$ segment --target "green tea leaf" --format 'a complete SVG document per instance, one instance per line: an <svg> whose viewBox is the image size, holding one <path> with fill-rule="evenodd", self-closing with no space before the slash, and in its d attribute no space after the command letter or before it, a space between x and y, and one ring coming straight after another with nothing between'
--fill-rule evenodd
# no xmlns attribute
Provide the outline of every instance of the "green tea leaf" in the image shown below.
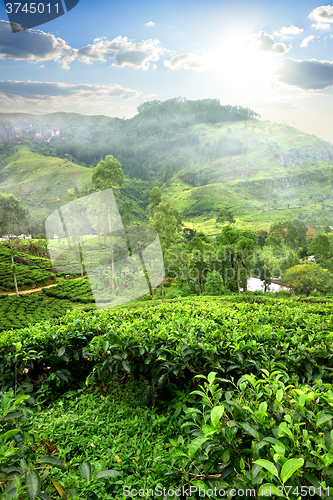
<svg viewBox="0 0 333 500"><path fill-rule="evenodd" d="M207 437L198 437L191 442L188 448L188 456L190 459L194 456L196 452L209 438Z"/></svg>
<svg viewBox="0 0 333 500"><path fill-rule="evenodd" d="M284 456L285 454L285 446L281 443L277 443L272 446L276 453L280 455L280 456Z"/></svg>
<svg viewBox="0 0 333 500"><path fill-rule="evenodd" d="M226 465L230 459L230 451L229 449L225 449L223 452L222 456L222 460Z"/></svg>
<svg viewBox="0 0 333 500"><path fill-rule="evenodd" d="M253 463L258 465L264 468L274 475L276 477L278 477L278 473L277 469L274 464L273 464L267 460L261 459L254 461Z"/></svg>
<svg viewBox="0 0 333 500"><path fill-rule="evenodd" d="M40 464L45 464L56 467L62 470L66 469L62 462L58 459L54 457L50 456L45 456L40 459Z"/></svg>
<svg viewBox="0 0 333 500"><path fill-rule="evenodd" d="M57 354L59 358L65 353L66 349L66 347L62 346L64 347L62 347L58 350Z"/></svg>
<svg viewBox="0 0 333 500"><path fill-rule="evenodd" d="M304 458L299 458L301 459L289 459L283 466L281 470L281 479L284 484L292 475L293 475L295 471L302 467L304 463Z"/></svg>
<svg viewBox="0 0 333 500"><path fill-rule="evenodd" d="M96 494L92 491L87 490L85 493L86 498L89 500L99 500L99 499Z"/></svg>
<svg viewBox="0 0 333 500"><path fill-rule="evenodd" d="M276 400L279 402L281 402L283 398L283 391L280 387L276 393Z"/></svg>
<svg viewBox="0 0 333 500"><path fill-rule="evenodd" d="M123 367L126 372L130 373L131 371L129 363L125 360L122 360L122 363L121 363Z"/></svg>
<svg viewBox="0 0 333 500"><path fill-rule="evenodd" d="M208 379L209 384L212 384L214 381L217 374L216 372L210 372L208 375L207 379Z"/></svg>
<svg viewBox="0 0 333 500"><path fill-rule="evenodd" d="M91 478L91 468L90 463L86 462L82 462L84 463L80 464L80 469L83 476L87 483L89 483Z"/></svg>
<svg viewBox="0 0 333 500"><path fill-rule="evenodd" d="M10 398L6 395L3 395L1 399L1 411L3 415L5 415L7 414L11 404L11 402Z"/></svg>
<svg viewBox="0 0 333 500"><path fill-rule="evenodd" d="M279 425L278 432L279 437L284 435L287 434L293 441L293 437L292 433L287 425L287 423L285 422L283 422Z"/></svg>
<svg viewBox="0 0 333 500"><path fill-rule="evenodd" d="M327 414L322 414L318 419L316 423L317 428L318 427L325 423L329 421L333 418L333 415Z"/></svg>
<svg viewBox="0 0 333 500"><path fill-rule="evenodd" d="M122 475L117 471L115 470L105 470L100 472L95 476L95 480L96 479L107 477L114 477Z"/></svg>
<svg viewBox="0 0 333 500"><path fill-rule="evenodd" d="M256 430L249 424L246 422L241 422L240 424L243 429L249 434L253 436L254 438L258 439L258 434Z"/></svg>
<svg viewBox="0 0 333 500"><path fill-rule="evenodd" d="M34 470L27 472L25 476L25 481L26 485L28 485L27 489L27 493L29 497L31 500L35 500L39 494L41 489L41 480L39 474Z"/></svg>
<svg viewBox="0 0 333 500"><path fill-rule="evenodd" d="M11 438L15 435L20 432L20 429L13 429L11 430L10 430L1 435L0 436L0 441L2 441L4 442Z"/></svg>
<svg viewBox="0 0 333 500"><path fill-rule="evenodd" d="M211 420L212 424L214 427L218 425L221 418L223 414L225 409L224 406L215 406L211 411Z"/></svg>

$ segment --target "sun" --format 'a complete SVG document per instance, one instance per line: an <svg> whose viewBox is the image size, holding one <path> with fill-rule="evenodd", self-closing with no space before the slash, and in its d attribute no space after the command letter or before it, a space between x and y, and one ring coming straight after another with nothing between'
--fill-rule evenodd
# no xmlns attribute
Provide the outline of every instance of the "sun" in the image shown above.
<svg viewBox="0 0 333 500"><path fill-rule="evenodd" d="M250 37L244 33L237 32L228 36L223 42L212 58L211 63L220 78L231 83L236 88L260 87L264 89L269 87L272 80L272 74L277 63L275 58L271 53L260 50L252 43Z"/></svg>

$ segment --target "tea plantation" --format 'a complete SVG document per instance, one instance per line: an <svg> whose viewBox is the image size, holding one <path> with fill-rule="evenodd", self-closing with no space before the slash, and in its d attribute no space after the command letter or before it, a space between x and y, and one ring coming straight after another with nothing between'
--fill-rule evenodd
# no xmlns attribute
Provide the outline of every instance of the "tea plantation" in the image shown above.
<svg viewBox="0 0 333 500"><path fill-rule="evenodd" d="M330 499L333 495L333 326L332 303L328 300L299 302L295 299L226 297L220 298L196 298L134 308L116 308L100 312L68 312L65 316L19 330L3 331L0 335L1 428L2 458L1 487L21 499L41 498L110 499L148 497L172 498L203 498L244 497L244 491L252 489L252 497ZM29 484L28 490L19 490Z"/></svg>
<svg viewBox="0 0 333 500"><path fill-rule="evenodd" d="M33 286L40 286L55 282L54 274L51 271L52 267L49 259L41 258L18 252L16 252L15 259L15 268L18 286L20 289L25 288L30 288ZM0 290L5 291L10 290L14 290L14 285L10 253L10 249L1 243L0 248Z"/></svg>
<svg viewBox="0 0 333 500"><path fill-rule="evenodd" d="M9 296L3 296L0 300L0 331L11 329L19 329L52 318L58 318L64 315L64 314L73 307L69 301L52 299L46 299L42 296L30 295Z"/></svg>

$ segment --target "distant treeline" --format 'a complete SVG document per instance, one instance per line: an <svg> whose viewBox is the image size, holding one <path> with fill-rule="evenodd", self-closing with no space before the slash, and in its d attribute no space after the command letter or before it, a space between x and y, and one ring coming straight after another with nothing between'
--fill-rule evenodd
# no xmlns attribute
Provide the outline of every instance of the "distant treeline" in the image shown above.
<svg viewBox="0 0 333 500"><path fill-rule="evenodd" d="M192 101L182 97L178 97L162 102L157 100L144 102L137 108L139 113L149 115L159 115L166 116L174 113L188 117L190 124L199 123L212 123L253 119L257 119L261 116L249 108L244 108L240 106L230 106L232 105L221 106L219 99L208 99Z"/></svg>

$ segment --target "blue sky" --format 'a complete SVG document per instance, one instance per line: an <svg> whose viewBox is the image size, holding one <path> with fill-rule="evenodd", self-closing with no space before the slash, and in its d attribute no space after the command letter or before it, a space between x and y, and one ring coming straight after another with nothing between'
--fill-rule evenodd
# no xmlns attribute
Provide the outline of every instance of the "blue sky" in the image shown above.
<svg viewBox="0 0 333 500"><path fill-rule="evenodd" d="M96 1L80 0L79 4L65 15L36 28L12 34L4 4L0 3L0 112L26 112L40 114L65 111L94 115L99 114L129 118L135 114L138 105L147 100L163 100L179 96L190 99L219 98L222 104L242 105L253 109L265 119L290 125L333 142L333 6L311 1L287 2L183 1L118 1L100 0Z"/></svg>

